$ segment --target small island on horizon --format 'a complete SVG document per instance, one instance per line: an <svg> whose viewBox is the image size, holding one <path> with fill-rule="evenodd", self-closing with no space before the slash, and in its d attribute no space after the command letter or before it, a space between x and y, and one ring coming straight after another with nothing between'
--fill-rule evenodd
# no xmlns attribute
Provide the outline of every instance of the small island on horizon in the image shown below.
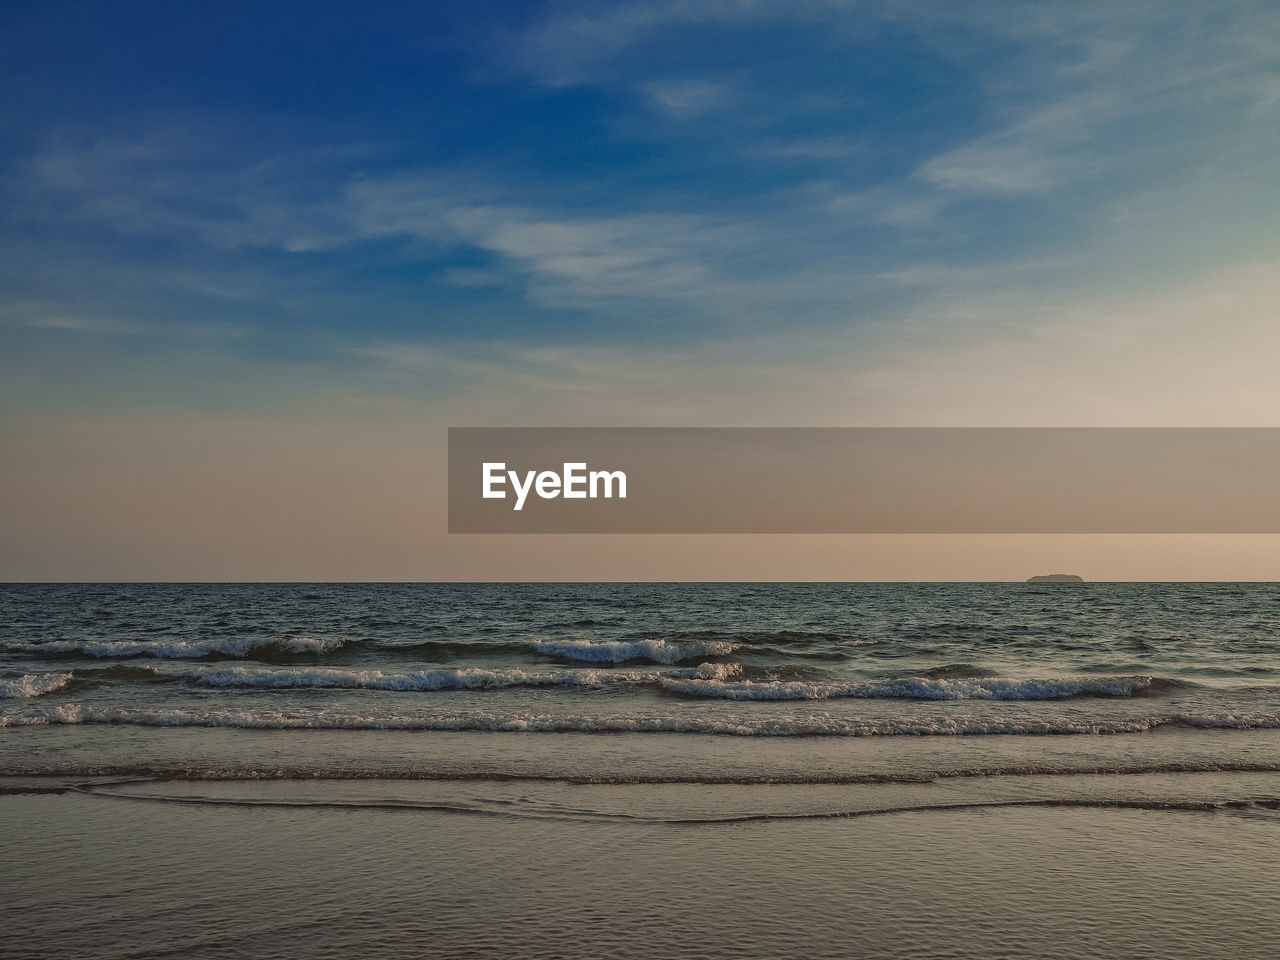
<svg viewBox="0 0 1280 960"><path fill-rule="evenodd" d="M1029 577L1026 582L1029 583L1081 583L1085 582L1083 578L1077 575L1071 574L1051 574L1047 575L1040 575Z"/></svg>

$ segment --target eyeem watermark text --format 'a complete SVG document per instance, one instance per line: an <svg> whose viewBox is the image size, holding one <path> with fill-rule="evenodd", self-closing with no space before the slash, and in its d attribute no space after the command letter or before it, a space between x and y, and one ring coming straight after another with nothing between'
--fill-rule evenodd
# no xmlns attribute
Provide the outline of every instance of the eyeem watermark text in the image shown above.
<svg viewBox="0 0 1280 960"><path fill-rule="evenodd" d="M625 472L617 470L589 471L585 462L563 462L561 472L550 470L527 470L522 476L518 470L508 470L506 462L484 462L482 466L483 487L482 492L483 499L505 499L509 496L506 487L508 482L514 493L513 511L521 511L531 490L544 500L561 497L568 499L627 498L627 480Z"/></svg>

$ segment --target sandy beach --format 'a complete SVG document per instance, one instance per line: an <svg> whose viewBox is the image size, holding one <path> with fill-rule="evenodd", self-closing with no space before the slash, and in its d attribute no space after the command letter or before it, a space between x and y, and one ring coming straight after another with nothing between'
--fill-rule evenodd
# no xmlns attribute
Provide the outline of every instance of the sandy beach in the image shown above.
<svg viewBox="0 0 1280 960"><path fill-rule="evenodd" d="M583 815L567 807L519 811L364 808L387 786L353 791L350 784L232 785L134 785L130 792L213 801L173 803L81 794L0 796L8 879L7 957L324 957L881 958L1270 957L1280 929L1272 907L1280 890L1273 866L1280 820L1272 811L999 808L925 811L862 817L686 824Z"/></svg>

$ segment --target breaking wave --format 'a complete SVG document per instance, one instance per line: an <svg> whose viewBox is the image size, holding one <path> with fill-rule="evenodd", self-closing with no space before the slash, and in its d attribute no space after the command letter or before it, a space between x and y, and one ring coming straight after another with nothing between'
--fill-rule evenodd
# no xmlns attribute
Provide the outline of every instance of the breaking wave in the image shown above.
<svg viewBox="0 0 1280 960"><path fill-rule="evenodd" d="M574 670L542 671L508 668L502 669L462 668L401 672L384 671L376 669L306 668L275 669L255 666L240 665L224 668L203 668L179 675L202 686L217 687L298 688L335 688L404 691L499 689L513 687L551 687L604 686L620 684L652 684L668 678L681 678L720 681L736 673L736 665L705 664L697 668L675 671Z"/></svg>
<svg viewBox="0 0 1280 960"><path fill-rule="evenodd" d="M17 678L0 679L0 699L32 699L62 689L72 680L73 673L61 673L27 674Z"/></svg>
<svg viewBox="0 0 1280 960"><path fill-rule="evenodd" d="M699 678L665 678L660 683L668 692L690 696L740 700L817 700L839 698L885 698L929 700L1051 700L1082 696L1129 697L1171 688L1176 682L1148 676L1110 678L1040 679L919 677L900 680L860 682L815 683L796 681L727 681Z"/></svg>
<svg viewBox="0 0 1280 960"><path fill-rule="evenodd" d="M321 711L137 708L68 703L55 706L29 707L20 712L0 711L0 727L70 724L116 724L165 727L222 727L256 729L394 730L566 733L659 733L762 737L855 737L1012 735L1037 736L1142 734L1166 726L1243 730L1280 728L1280 713L1195 713L1103 718L1071 716L1043 717L930 717L850 718L834 716L785 717L631 714L600 715L490 711L395 714L353 714Z"/></svg>

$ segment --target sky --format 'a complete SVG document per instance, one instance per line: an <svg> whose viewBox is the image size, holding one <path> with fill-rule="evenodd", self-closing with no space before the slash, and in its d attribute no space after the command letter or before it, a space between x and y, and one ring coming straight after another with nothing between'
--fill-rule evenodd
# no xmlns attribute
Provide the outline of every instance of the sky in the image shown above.
<svg viewBox="0 0 1280 960"><path fill-rule="evenodd" d="M1280 6L1265 2L858 3L754 0L552 3L173 4L41 1L0 8L0 579L1015 579L1065 568L1093 579L1280 579L1280 537L450 536L445 532L445 439L448 426L1280 426L1280 327Z"/></svg>

